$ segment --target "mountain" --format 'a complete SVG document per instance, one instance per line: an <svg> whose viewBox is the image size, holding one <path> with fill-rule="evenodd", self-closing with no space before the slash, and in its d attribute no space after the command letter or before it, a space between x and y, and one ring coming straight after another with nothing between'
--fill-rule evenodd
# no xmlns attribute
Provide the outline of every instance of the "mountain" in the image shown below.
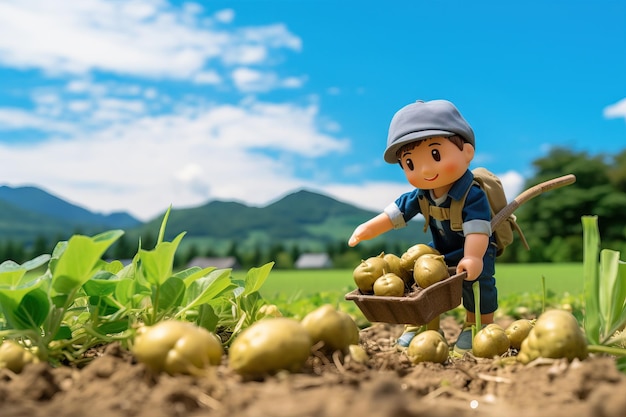
<svg viewBox="0 0 626 417"><path fill-rule="evenodd" d="M172 240L179 232L186 231L185 239L207 237L217 241L226 239L231 241L264 243L268 244L293 242L312 241L323 244L340 241L345 242L357 226L378 214L374 212L362 209L321 194L305 190L299 190L263 207L251 207L237 202L213 201L199 207L172 210L169 216L165 235L167 240ZM379 240L399 240L409 242L423 241L426 237L421 231L421 225L412 225L409 227L388 232ZM142 233L158 232L162 219L162 215L140 227Z"/></svg>
<svg viewBox="0 0 626 417"><path fill-rule="evenodd" d="M167 223L165 239L170 241L181 232L186 232L185 241L193 240L221 244L235 242L239 245L248 245L286 243L306 243L307 247L315 246L322 247L331 242L346 242L355 227L379 213L362 209L321 194L305 190L299 190L263 207L256 207L230 201L212 201L197 207L171 210ZM17 187L0 186L0 234L2 241L9 240L31 243L40 236L55 241L68 238L76 232L91 235L113 229L123 229L129 242L137 242L140 236L157 236L163 218L163 214L144 224L125 212L106 215L92 212L63 200L35 187ZM399 230L390 231L377 241L388 241L419 242L427 238L419 224Z"/></svg>
<svg viewBox="0 0 626 417"><path fill-rule="evenodd" d="M30 186L13 188L8 186L0 186L0 234L4 239L31 242L39 236L50 238L66 238L76 231L83 233L96 233L111 229L127 229L139 226L143 223L125 212L106 215L95 213L66 201L38 188Z"/></svg>

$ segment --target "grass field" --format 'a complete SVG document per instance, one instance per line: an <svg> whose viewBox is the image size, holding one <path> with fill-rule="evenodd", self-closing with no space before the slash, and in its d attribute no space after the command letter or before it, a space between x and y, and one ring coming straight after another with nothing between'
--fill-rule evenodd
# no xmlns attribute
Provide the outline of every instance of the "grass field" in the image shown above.
<svg viewBox="0 0 626 417"><path fill-rule="evenodd" d="M545 277L546 286L547 290L555 294L563 294L568 293L576 296L583 292L582 263L571 263L545 264L501 264L496 266L496 273L497 285L500 297L506 297L512 295L521 295L525 293L541 294L542 290L542 276ZM261 290L263 298L271 299L279 295L290 297L297 296L304 297L322 292L348 292L355 288L351 270L273 270ZM235 275L246 273L237 271Z"/></svg>

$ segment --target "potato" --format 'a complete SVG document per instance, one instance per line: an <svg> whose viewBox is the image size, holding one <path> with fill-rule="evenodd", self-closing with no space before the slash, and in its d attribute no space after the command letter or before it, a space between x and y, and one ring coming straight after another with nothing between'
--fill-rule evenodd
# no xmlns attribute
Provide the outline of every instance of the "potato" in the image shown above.
<svg viewBox="0 0 626 417"><path fill-rule="evenodd" d="M277 306L273 304L265 304L260 307L260 308L258 312L259 318L270 317L282 317L282 314Z"/></svg>
<svg viewBox="0 0 626 417"><path fill-rule="evenodd" d="M280 370L297 371L303 366L310 353L312 342L308 332L300 322L291 318L277 317L263 319L254 323L239 334L233 342L229 350L229 366L237 373L250 376L274 373Z"/></svg>
<svg viewBox="0 0 626 417"><path fill-rule="evenodd" d="M387 262L388 268L386 272L390 272L395 274L401 278L406 283L410 282L412 278L412 272L404 268L403 269L401 258L394 254L388 253L383 256L383 259Z"/></svg>
<svg viewBox="0 0 626 417"><path fill-rule="evenodd" d="M540 357L545 358L566 358L570 361L576 358L583 360L588 356L587 342L583 332L574 316L569 312L562 310L548 310L539 316L534 327L530 331L528 337L522 342L520 351L517 358L521 362L525 364L530 362Z"/></svg>
<svg viewBox="0 0 626 417"><path fill-rule="evenodd" d="M505 329L505 333L509 339L511 347L519 350L523 341L528 335L533 326L533 322L530 320L524 319L520 319L513 322Z"/></svg>
<svg viewBox="0 0 626 417"><path fill-rule="evenodd" d="M444 279L449 277L449 271L444 259L444 255L424 254L418 258L415 262L413 273L415 281L420 288L425 288Z"/></svg>
<svg viewBox="0 0 626 417"><path fill-rule="evenodd" d="M495 356L499 356L507 352L510 346L510 342L504 330L497 324L492 323L487 325L475 334L477 335L473 338L472 352L475 356L485 358L492 358Z"/></svg>
<svg viewBox="0 0 626 417"><path fill-rule="evenodd" d="M364 293L373 293L373 285L375 281L385 273L388 272L389 267L382 253L381 255L369 258L363 261L357 266L353 272L353 278L358 288Z"/></svg>
<svg viewBox="0 0 626 417"><path fill-rule="evenodd" d="M359 329L355 322L347 313L337 310L330 305L326 304L309 313L302 319L301 324L309 334L313 345L321 341L324 342L325 348L331 351L339 350L345 352L350 345L358 344L359 340Z"/></svg>
<svg viewBox="0 0 626 417"><path fill-rule="evenodd" d="M410 361L414 364L425 362L444 363L448 359L449 351L449 346L446 340L438 331L432 330L427 330L417 334L411 341L407 349L406 353Z"/></svg>
<svg viewBox="0 0 626 417"><path fill-rule="evenodd" d="M373 288L374 294L378 296L395 296L399 297L404 295L405 284L404 280L394 273L386 273L375 281Z"/></svg>
<svg viewBox="0 0 626 417"><path fill-rule="evenodd" d="M132 352L139 362L143 363L154 372L164 371L171 375L180 374L200 375L203 370L211 365L218 365L221 361L223 350L221 342L214 334L203 328L188 322L173 320L165 320L154 325L145 327L139 330L132 348Z"/></svg>
<svg viewBox="0 0 626 417"><path fill-rule="evenodd" d="M412 271L414 268L415 261L420 257L425 254L432 254L441 255L435 248L425 244L417 244L410 247L406 252L402 254L401 258L401 264L402 268L408 271Z"/></svg>
<svg viewBox="0 0 626 417"><path fill-rule="evenodd" d="M0 346L0 368L6 368L16 373L20 373L27 364L39 362L39 359L30 351L26 349L20 344L13 340L4 340Z"/></svg>

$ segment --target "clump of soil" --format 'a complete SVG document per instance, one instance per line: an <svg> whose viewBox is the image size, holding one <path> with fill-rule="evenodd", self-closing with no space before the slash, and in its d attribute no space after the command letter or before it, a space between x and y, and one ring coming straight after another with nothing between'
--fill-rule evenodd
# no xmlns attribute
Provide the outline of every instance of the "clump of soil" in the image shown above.
<svg viewBox="0 0 626 417"><path fill-rule="evenodd" d="M330 355L315 350L300 373L282 373L255 380L246 380L228 368L226 358L203 377L154 375L117 344L108 345L90 364L81 369L66 367L52 368L47 364L32 364L17 376L4 369L0 375L0 408L2 417L81 417L88 415L103 417L197 417L209 415L219 417L344 417L348 415L396 417L534 416L623 417L626 413L626 375L617 372L613 358L593 356L583 361L543 361L524 366L509 359L477 359L470 354L450 360L445 364L424 363L412 365L405 354L395 349L394 340L402 333L402 325L375 324L361 331L361 345L368 352L369 359L362 364L337 352ZM461 329L452 318L443 318L442 325L447 339L453 343Z"/></svg>

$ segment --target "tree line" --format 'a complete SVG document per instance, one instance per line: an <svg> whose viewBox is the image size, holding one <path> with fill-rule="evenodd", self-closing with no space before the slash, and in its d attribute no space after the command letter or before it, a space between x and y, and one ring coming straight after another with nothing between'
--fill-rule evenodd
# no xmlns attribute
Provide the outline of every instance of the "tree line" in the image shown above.
<svg viewBox="0 0 626 417"><path fill-rule="evenodd" d="M574 174L577 178L574 184L542 194L518 208L515 214L529 244L530 251L526 250L518 238L506 249L498 262L580 262L582 258L582 230L581 217L585 215L598 215L602 247L626 252L626 150L614 155L592 155L563 148L554 148L546 156L533 161L535 173L524 185L525 189L547 180L568 174ZM249 268L273 261L278 269L292 269L301 253L312 251L306 247L276 243L269 245L260 244L244 249L234 240L227 245L227 249L220 252L210 249L203 250L192 244L177 253L175 267L183 267L195 256L217 257L222 256L234 256L241 268ZM323 249L314 251L328 253L336 268L353 268L363 259L385 252L400 255L412 244L408 242L375 239L352 248L347 247L346 241L328 242ZM42 236L29 245L9 240L0 242L0 260L8 259L21 263L44 253L52 253L57 240L49 241ZM138 241L123 235L110 249L104 257L111 259L131 259L138 251ZM142 248L153 248L157 239L151 232L141 236Z"/></svg>

